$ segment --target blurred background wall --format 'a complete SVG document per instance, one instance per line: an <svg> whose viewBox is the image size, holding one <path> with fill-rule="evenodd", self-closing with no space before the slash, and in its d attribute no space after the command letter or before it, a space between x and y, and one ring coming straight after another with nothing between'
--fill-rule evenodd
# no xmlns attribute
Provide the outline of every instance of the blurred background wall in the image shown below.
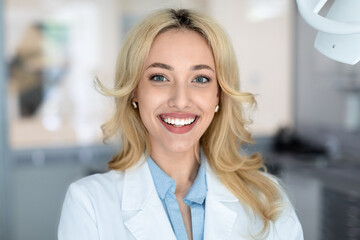
<svg viewBox="0 0 360 240"><path fill-rule="evenodd" d="M130 27L152 10L164 7L188 7L197 9L207 13L218 19L228 32L233 41L239 60L243 89L258 94L259 110L255 117L254 134L270 135L280 126L291 125L291 99L290 95L291 59L291 2L284 0L273 0L271 4L264 1L227 1L223 2L207 0L189 1L161 1L157 0L147 1L83 1L53 1L39 0L30 2L22 0L5 0L5 54L10 70L8 90L10 125L10 143L15 148L22 148L79 144L84 145L98 143L101 138L99 126L110 114L112 105L111 100L107 99L96 92L92 81L96 75L108 86L112 86L116 56L123 37Z"/></svg>
<svg viewBox="0 0 360 240"><path fill-rule="evenodd" d="M113 101L96 92L93 82L95 75L107 86L112 87L117 53L128 30L150 12L156 9L167 7L197 9L214 17L226 30L233 43L238 58L242 89L257 94L258 105L252 129L257 145L245 148L249 151L261 151L269 171L281 177L298 213L307 240L360 239L360 178L360 140L359 129L349 124L349 115L352 111L347 102L349 93L359 95L360 72L359 65L348 66L327 59L312 48L316 31L307 26L298 15L294 1L288 0L178 0L134 0L50 0L5 0L0 3L0 40L0 57L4 57L6 65L1 65L0 103L0 159L0 195L0 239L12 240L29 239L57 239L57 228L62 204L66 190L70 183L89 174L106 171L108 161L122 143L115 141L109 145L102 145L100 126L112 113Z"/></svg>

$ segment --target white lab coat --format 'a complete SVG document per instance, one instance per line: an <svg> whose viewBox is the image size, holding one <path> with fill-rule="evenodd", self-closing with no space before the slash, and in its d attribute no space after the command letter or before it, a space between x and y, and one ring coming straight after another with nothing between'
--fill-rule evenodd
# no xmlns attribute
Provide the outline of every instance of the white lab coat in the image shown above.
<svg viewBox="0 0 360 240"><path fill-rule="evenodd" d="M69 188L64 203L61 216L58 233L59 240L143 240L149 239L164 240L175 240L176 238L157 192L146 160L144 155L137 165L125 171L117 171L113 170L104 174L97 174L82 179L74 183ZM261 228L261 221L249 216L242 204L237 199L221 182L206 163L206 175L208 190L206 198L205 213L204 240L218 240L225 239L234 240L239 239L243 240L252 239L249 233L257 233ZM303 240L302 228L293 209L289 203L282 215L271 227L270 233L265 240Z"/></svg>

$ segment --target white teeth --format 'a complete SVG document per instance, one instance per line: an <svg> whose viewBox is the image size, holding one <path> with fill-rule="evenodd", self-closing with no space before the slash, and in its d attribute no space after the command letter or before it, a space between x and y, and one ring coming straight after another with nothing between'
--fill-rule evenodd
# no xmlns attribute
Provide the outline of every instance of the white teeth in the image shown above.
<svg viewBox="0 0 360 240"><path fill-rule="evenodd" d="M185 125L189 125L193 123L194 122L196 118L181 119L166 117L168 118L161 118L165 123L173 125L177 127L181 127Z"/></svg>

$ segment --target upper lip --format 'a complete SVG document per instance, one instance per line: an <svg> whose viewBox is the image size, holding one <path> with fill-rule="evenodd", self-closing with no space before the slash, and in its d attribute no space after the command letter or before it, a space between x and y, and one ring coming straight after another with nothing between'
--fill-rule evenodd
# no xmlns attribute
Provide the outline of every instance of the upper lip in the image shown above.
<svg viewBox="0 0 360 240"><path fill-rule="evenodd" d="M174 112L170 113L163 113L159 114L159 117L164 118L168 117L180 119L194 118L198 117L198 115L190 113L179 113Z"/></svg>

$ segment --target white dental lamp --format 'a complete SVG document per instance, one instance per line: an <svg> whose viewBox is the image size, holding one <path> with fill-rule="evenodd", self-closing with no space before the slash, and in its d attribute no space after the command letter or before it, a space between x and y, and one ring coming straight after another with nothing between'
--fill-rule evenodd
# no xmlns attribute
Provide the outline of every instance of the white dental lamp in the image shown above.
<svg viewBox="0 0 360 240"><path fill-rule="evenodd" d="M347 64L354 65L360 61L360 0L335 0L329 10L325 17L323 17L318 14L327 2L329 0L296 0L298 8L300 14L307 23L318 31L314 45L317 50L329 58ZM345 126L346 130L353 132L354 131L360 131L360 87L352 87L347 89L343 89L346 93L346 103Z"/></svg>
<svg viewBox="0 0 360 240"><path fill-rule="evenodd" d="M334 60L344 63L354 65L360 61L360 0L335 0L325 17L318 15L319 11L323 8L327 1L328 0L296 0L298 8L300 14L307 23L318 31L314 45L316 49L324 55Z"/></svg>

